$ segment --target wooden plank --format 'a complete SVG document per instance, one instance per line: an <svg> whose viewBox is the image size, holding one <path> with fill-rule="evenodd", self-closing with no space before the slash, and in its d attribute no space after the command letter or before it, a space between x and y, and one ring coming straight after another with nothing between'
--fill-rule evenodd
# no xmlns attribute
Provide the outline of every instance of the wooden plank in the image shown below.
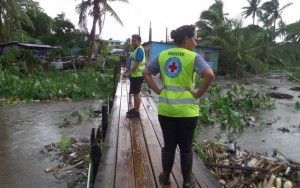
<svg viewBox="0 0 300 188"><path fill-rule="evenodd" d="M148 152L145 141L144 136L143 130L142 130L140 118L131 118L130 120L131 134L132 145L134 162L135 175L136 185L138 187L156 187L155 180L153 174L152 168L149 157Z"/></svg>
<svg viewBox="0 0 300 188"><path fill-rule="evenodd" d="M198 183L197 187L208 187L206 188L214 187L219 188L217 187L221 187L215 178L202 162L196 154L194 154L193 163L194 163L193 168L193 175ZM174 174L179 185L182 185L183 180L182 178L180 164L180 160L179 149L177 149L173 168ZM147 97L147 100L143 100L146 106L147 105L149 109L153 109L152 112L149 110L149 116L155 117L154 111L155 112L157 113L157 105L151 97ZM157 125L155 130L157 135L161 135L161 139L160 137L159 139L162 144L162 134L161 129L157 129ZM159 124L158 119L157 121L153 118L151 118L151 121L153 121L153 124Z"/></svg>
<svg viewBox="0 0 300 188"><path fill-rule="evenodd" d="M150 105L149 101L153 99L148 99L148 97L142 97L142 101L145 108L147 108L147 111L146 111L149 117L149 119L153 127L153 129L157 138L157 139L160 144L160 146L163 146L164 144L163 137L159 122L155 111L152 106L153 105ZM180 187L183 183L183 180L180 169L180 159L178 162L178 153L176 153L173 167L172 172L173 177L170 177L173 185L174 184L175 184ZM159 168L162 169L161 167ZM161 159L160 162L161 163ZM161 166L161 164L159 165Z"/></svg>
<svg viewBox="0 0 300 188"><path fill-rule="evenodd" d="M149 110L147 106L145 110L145 105L141 105L144 107L142 108L141 109L141 116L142 126L148 150L149 156L151 162L155 180L157 185L160 185L159 180L159 175L162 171L161 156L161 146L158 140L154 131L153 126L149 120L149 118L153 118L154 117L149 117L147 113L145 112ZM170 178L170 179L172 183L171 188L175 187L179 187L178 186L172 174Z"/></svg>
<svg viewBox="0 0 300 188"><path fill-rule="evenodd" d="M96 178L94 182L94 187L109 188L114 187L115 168L116 164L117 141L118 138L115 136L118 131L119 117L121 102L121 94L122 92L121 87L122 83L120 82L118 85L115 96L113 106L109 120L109 125L107 129L106 135L104 143L104 146L98 169Z"/></svg>
<svg viewBox="0 0 300 188"><path fill-rule="evenodd" d="M126 79L122 79L123 84L122 85L122 95L121 100L122 102L120 110L120 119L118 137L118 142L117 159L116 166L115 183L115 187L135 187L134 171L132 149L130 127L129 120L130 119L126 118L126 113L128 109L128 102L127 104L128 96L127 88L128 86L128 80Z"/></svg>
<svg viewBox="0 0 300 188"><path fill-rule="evenodd" d="M157 106L152 97L142 97L141 114L141 119L137 118L130 119L126 118L126 112L132 107L133 99L129 94L129 80L123 77L118 84L117 90L111 115L109 119L109 125L106 136L105 143L94 186L103 188L118 187L160 187L158 178L159 174L162 170L161 163L161 148L163 145L163 138L157 115ZM198 184L197 187L220 187L217 181L201 161L195 153L194 158L193 173ZM180 158L179 151L177 149L171 177L172 182L171 187L181 187L183 182L180 167ZM132 103L128 104L130 98L132 98Z"/></svg>
<svg viewBox="0 0 300 188"><path fill-rule="evenodd" d="M195 152L194 154L194 158L193 163L194 161L193 169L193 173L196 178L196 180L201 187L202 188L212 188L210 187L217 188L221 188L221 186L216 179L208 169L202 162L199 158Z"/></svg>

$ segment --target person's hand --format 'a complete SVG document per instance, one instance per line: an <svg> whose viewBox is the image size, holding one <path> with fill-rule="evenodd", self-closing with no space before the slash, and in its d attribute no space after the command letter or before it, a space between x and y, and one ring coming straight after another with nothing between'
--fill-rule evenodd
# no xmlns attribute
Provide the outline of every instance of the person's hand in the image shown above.
<svg viewBox="0 0 300 188"><path fill-rule="evenodd" d="M129 73L128 72L124 72L123 75L124 77L128 77L129 75Z"/></svg>
<svg viewBox="0 0 300 188"><path fill-rule="evenodd" d="M157 93L157 95L160 95L161 91L165 88L164 87L160 89L159 89Z"/></svg>

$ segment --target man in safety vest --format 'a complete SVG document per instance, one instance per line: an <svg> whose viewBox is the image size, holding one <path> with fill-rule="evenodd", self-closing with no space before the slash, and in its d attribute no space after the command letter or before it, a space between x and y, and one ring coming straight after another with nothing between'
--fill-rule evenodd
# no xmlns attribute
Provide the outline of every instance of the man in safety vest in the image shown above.
<svg viewBox="0 0 300 188"><path fill-rule="evenodd" d="M144 49L141 45L141 37L135 33L132 37L131 43L134 49L131 55L130 56L129 63L127 71L125 71L123 75L127 77L128 76L129 76L130 82L130 89L129 94L133 94L134 100L134 108L128 111L126 116L129 118L136 117L140 117L140 111L139 113L141 101L140 93L142 84L144 80L142 73L142 71L145 67L146 58Z"/></svg>

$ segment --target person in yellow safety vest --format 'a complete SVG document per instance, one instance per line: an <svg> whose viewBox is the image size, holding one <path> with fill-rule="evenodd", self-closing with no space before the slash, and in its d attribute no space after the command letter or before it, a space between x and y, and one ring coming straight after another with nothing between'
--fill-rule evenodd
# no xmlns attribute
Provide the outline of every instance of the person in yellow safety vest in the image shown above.
<svg viewBox="0 0 300 188"><path fill-rule="evenodd" d="M180 150L181 168L184 182L183 183L183 188L195 187L195 180L192 175L193 155L192 145L194 132L199 118L199 104L197 100L205 93L214 79L214 75L213 71L201 56L193 51L196 45L197 35L195 31L195 26L191 25L184 25L171 32L171 37L174 41L176 47L163 51L147 65L143 72L144 78L148 85L155 93L159 95L158 110L158 118L163 133L164 143L162 150L162 172L159 176L160 183L164 186L168 186L171 184L170 179L170 175L173 166L175 154L175 150L178 144ZM162 78L162 88L159 88L151 76L160 73ZM201 75L204 79L198 89L193 88L193 83L195 78L200 79ZM195 72L200 76L194 77Z"/></svg>
<svg viewBox="0 0 300 188"><path fill-rule="evenodd" d="M133 94L134 102L134 108L130 109L127 113L126 115L128 118L139 117L140 117L140 114L139 109L140 111L141 98L140 93L142 84L144 80L142 73L142 71L145 67L146 58L144 49L141 45L141 38L138 34L133 34L131 39L131 43L134 49L132 55L131 53L128 65L129 64L127 69L124 73L123 76L128 77L129 75L130 83L130 89L129 94Z"/></svg>

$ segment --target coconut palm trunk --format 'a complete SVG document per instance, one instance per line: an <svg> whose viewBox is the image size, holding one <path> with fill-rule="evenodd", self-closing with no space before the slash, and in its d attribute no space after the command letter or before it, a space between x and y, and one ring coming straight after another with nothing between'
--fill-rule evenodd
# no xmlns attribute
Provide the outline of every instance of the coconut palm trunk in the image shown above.
<svg viewBox="0 0 300 188"><path fill-rule="evenodd" d="M98 0L96 0L92 3L94 4L93 9L93 21L92 28L90 34L89 43L88 60L88 66L92 65L91 64L91 58L95 50L95 43L96 31L96 27L100 13L100 1Z"/></svg>

